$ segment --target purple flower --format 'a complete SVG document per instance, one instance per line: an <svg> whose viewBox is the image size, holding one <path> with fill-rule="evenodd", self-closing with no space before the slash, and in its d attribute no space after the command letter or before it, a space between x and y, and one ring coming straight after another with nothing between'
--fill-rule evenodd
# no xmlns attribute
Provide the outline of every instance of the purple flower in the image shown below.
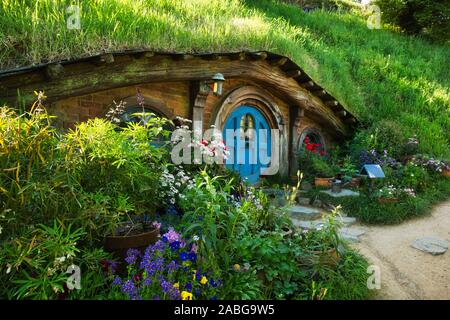
<svg viewBox="0 0 450 320"><path fill-rule="evenodd" d="M169 228L168 232L163 235L163 240L165 236L167 240L170 243L177 242L181 242L181 235L175 231L172 227L169 227Z"/></svg>
<svg viewBox="0 0 450 320"><path fill-rule="evenodd" d="M151 276L155 275L157 271L161 271L163 268L164 263L164 259L161 257L157 258L153 261L145 256L140 265L141 269L145 269L146 273L147 271L147 276Z"/></svg>
<svg viewBox="0 0 450 320"><path fill-rule="evenodd" d="M145 278L144 282L144 286L148 287L149 286L151 285L152 281L150 277L146 277L148 278Z"/></svg>
<svg viewBox="0 0 450 320"><path fill-rule="evenodd" d="M134 300L139 299L138 292L137 288L135 286L133 281L131 280L127 280L122 286L122 292L126 293L129 297L130 299Z"/></svg>
<svg viewBox="0 0 450 320"><path fill-rule="evenodd" d="M135 263L139 256L140 258L141 254L139 250L131 248L132 249L128 249L127 253L127 257L125 259L126 262L130 265Z"/></svg>
<svg viewBox="0 0 450 320"><path fill-rule="evenodd" d="M192 284L189 282L188 282L185 287L187 291L191 292L192 290Z"/></svg>
<svg viewBox="0 0 450 320"><path fill-rule="evenodd" d="M164 293L168 295L169 299L174 300L180 300L181 297L178 288L174 287L172 283L169 282L164 279L161 279L160 282L161 287L163 292Z"/></svg>
<svg viewBox="0 0 450 320"><path fill-rule="evenodd" d="M112 284L112 285L116 285L117 286L122 285L122 281L120 277L116 276L113 281Z"/></svg>
<svg viewBox="0 0 450 320"><path fill-rule="evenodd" d="M172 260L166 267L167 270L169 274L170 274L177 270L179 266L175 260Z"/></svg>

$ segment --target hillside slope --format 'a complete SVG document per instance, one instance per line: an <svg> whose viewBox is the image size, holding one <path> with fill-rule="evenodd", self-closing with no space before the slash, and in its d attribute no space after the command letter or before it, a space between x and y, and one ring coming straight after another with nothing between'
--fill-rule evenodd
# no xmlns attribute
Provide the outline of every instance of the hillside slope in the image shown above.
<svg viewBox="0 0 450 320"><path fill-rule="evenodd" d="M72 1L52 0L31 1L21 0L3 0L0 6L0 68L3 69L83 56L104 51L134 48L145 48L157 50L193 52L251 50L268 50L289 56L335 96L359 118L365 131L354 140L367 146L372 144L393 150L400 142L413 134L417 134L421 142L420 151L450 159L450 73L449 69L450 49L449 45L434 45L420 39L407 37L389 30L369 30L363 18L346 13L318 11L305 14L300 8L269 0L120 0L95 0L80 4L81 10L81 30L67 30L65 7ZM371 141L373 133L380 141Z"/></svg>

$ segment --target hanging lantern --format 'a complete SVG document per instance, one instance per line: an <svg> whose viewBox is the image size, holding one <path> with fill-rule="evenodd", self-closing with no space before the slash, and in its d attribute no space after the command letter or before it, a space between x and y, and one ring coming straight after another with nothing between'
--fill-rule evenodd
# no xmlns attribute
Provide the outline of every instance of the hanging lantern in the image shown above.
<svg viewBox="0 0 450 320"><path fill-rule="evenodd" d="M222 94L222 90L223 84L225 80L224 75L220 73L216 73L212 78L213 82L213 94L217 96L219 96Z"/></svg>

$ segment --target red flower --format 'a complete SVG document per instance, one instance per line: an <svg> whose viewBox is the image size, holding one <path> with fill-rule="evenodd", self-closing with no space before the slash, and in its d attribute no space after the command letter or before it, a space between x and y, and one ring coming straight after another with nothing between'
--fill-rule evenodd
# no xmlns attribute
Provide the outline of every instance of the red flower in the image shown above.
<svg viewBox="0 0 450 320"><path fill-rule="evenodd" d="M306 136L304 140L305 145L306 144L309 144L310 141L308 136Z"/></svg>
<svg viewBox="0 0 450 320"><path fill-rule="evenodd" d="M314 147L313 144L307 144L305 148L307 150L312 151Z"/></svg>
<svg viewBox="0 0 450 320"><path fill-rule="evenodd" d="M323 150L321 150L320 153L321 156L324 156L325 155L325 151Z"/></svg>
<svg viewBox="0 0 450 320"><path fill-rule="evenodd" d="M202 145L207 146L208 144L208 142L206 140L202 139L201 144L204 144Z"/></svg>
<svg viewBox="0 0 450 320"><path fill-rule="evenodd" d="M313 149L312 152L313 154L317 154L317 149Z"/></svg>

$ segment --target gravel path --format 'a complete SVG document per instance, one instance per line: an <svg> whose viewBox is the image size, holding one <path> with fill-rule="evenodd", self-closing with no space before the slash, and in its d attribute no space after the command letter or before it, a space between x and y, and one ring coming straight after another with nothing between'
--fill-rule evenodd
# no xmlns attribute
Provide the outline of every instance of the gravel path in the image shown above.
<svg viewBox="0 0 450 320"><path fill-rule="evenodd" d="M377 290L376 299L450 299L450 250L441 255L435 256L418 250L411 247L412 241L418 238L429 236L439 238L450 242L450 200L435 207L430 215L415 219L393 226L361 226L367 232L360 237L360 242L353 244L371 263L380 267L381 273L381 289Z"/></svg>

